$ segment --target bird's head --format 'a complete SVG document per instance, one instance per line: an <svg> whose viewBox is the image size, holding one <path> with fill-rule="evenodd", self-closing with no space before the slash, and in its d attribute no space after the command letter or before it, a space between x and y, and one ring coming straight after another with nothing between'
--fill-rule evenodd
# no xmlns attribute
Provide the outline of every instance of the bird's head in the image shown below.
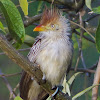
<svg viewBox="0 0 100 100"><path fill-rule="evenodd" d="M39 25L36 27L35 27L33 31L39 31L41 33L47 33L45 34L50 33L48 34L53 33L54 36L54 32L56 34L69 32L70 30L70 25L68 19L65 18L65 16L62 16L62 12L56 8L49 8L51 9L46 8L45 9L42 16L40 21L40 25Z"/></svg>

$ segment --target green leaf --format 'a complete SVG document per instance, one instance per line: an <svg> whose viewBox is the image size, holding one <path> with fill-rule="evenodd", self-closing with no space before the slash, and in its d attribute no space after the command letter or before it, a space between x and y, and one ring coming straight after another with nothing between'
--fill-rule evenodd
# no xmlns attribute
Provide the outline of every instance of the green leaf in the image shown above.
<svg viewBox="0 0 100 100"><path fill-rule="evenodd" d="M32 46L35 41L35 38L28 35L26 35L25 38L24 43L28 44L26 45Z"/></svg>
<svg viewBox="0 0 100 100"><path fill-rule="evenodd" d="M69 96L71 96L70 89L68 82L66 82L66 75L65 75L63 83L63 88L62 92L66 94L67 92Z"/></svg>
<svg viewBox="0 0 100 100"><path fill-rule="evenodd" d="M85 0L85 2L86 6L90 9L92 9L91 6L91 0Z"/></svg>
<svg viewBox="0 0 100 100"><path fill-rule="evenodd" d="M28 4L27 0L19 0L20 6L22 8L22 12L23 11L25 16L28 15Z"/></svg>
<svg viewBox="0 0 100 100"><path fill-rule="evenodd" d="M100 14L100 6L94 8L92 8L92 11L95 13Z"/></svg>
<svg viewBox="0 0 100 100"><path fill-rule="evenodd" d="M92 86L91 86L80 92L74 96L73 95L72 100L76 100L76 99L84 94L90 90L94 87L98 85L94 85Z"/></svg>
<svg viewBox="0 0 100 100"><path fill-rule="evenodd" d="M68 81L69 86L71 86L77 75L81 74L83 72L78 72L74 74Z"/></svg>
<svg viewBox="0 0 100 100"><path fill-rule="evenodd" d="M46 100L52 100L50 95Z"/></svg>
<svg viewBox="0 0 100 100"><path fill-rule="evenodd" d="M43 1L40 1L38 5L37 12L38 15L38 12L42 11L41 10L41 6L42 8Z"/></svg>
<svg viewBox="0 0 100 100"><path fill-rule="evenodd" d="M17 96L13 99L16 100L23 100L21 97Z"/></svg>
<svg viewBox="0 0 100 100"><path fill-rule="evenodd" d="M69 96L71 96L70 87L75 79L77 75L78 75L83 72L78 72L74 74L68 81L67 83L66 79L66 75L63 82L63 87L64 87L62 91L66 94L67 92Z"/></svg>
<svg viewBox="0 0 100 100"><path fill-rule="evenodd" d="M100 53L100 19L99 22L96 32L96 46L99 53Z"/></svg>
<svg viewBox="0 0 100 100"><path fill-rule="evenodd" d="M16 42L17 40L16 48L19 48L22 43L24 42L25 32L25 31L22 19L21 20L21 16L18 10L11 0L0 0L0 6L3 13L5 17L8 27L9 31L13 38L15 38Z"/></svg>
<svg viewBox="0 0 100 100"><path fill-rule="evenodd" d="M1 30L5 33L6 33L3 25L0 20L0 30Z"/></svg>

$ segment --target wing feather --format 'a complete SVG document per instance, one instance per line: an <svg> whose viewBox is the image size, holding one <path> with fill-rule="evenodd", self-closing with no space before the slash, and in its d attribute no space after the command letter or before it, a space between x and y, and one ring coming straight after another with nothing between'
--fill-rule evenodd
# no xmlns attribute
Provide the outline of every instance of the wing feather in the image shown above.
<svg viewBox="0 0 100 100"><path fill-rule="evenodd" d="M31 49L30 50L30 51L27 56L28 58L31 62L35 62L36 58L37 55L40 50L41 41L42 40L38 38L34 44L33 45Z"/></svg>

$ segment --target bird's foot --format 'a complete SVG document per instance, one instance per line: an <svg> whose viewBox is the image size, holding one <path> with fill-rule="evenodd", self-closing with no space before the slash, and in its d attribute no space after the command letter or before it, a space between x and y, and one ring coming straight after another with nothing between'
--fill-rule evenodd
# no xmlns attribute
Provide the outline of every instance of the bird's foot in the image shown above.
<svg viewBox="0 0 100 100"><path fill-rule="evenodd" d="M58 87L54 85L54 87L53 85L51 89L54 90Z"/></svg>
<svg viewBox="0 0 100 100"><path fill-rule="evenodd" d="M59 89L58 86L55 91L51 96L51 98L55 98L53 97L58 93Z"/></svg>
<svg viewBox="0 0 100 100"><path fill-rule="evenodd" d="M57 89L55 91L51 96L52 99L54 100L54 98L59 91L62 91L63 87L64 86L57 85L59 86L52 86L52 90Z"/></svg>

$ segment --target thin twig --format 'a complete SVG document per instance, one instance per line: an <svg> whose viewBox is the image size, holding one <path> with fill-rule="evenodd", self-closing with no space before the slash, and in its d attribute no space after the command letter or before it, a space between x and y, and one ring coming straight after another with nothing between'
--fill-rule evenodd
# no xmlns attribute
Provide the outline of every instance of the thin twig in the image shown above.
<svg viewBox="0 0 100 100"><path fill-rule="evenodd" d="M81 50L81 58L84 69L86 69L86 66L85 61L83 56L83 52Z"/></svg>
<svg viewBox="0 0 100 100"><path fill-rule="evenodd" d="M81 55L81 51L82 52L80 48L81 48L80 43L76 35L75 36L78 43L79 53L78 51L78 56L75 66L75 71L77 71L77 69Z"/></svg>
<svg viewBox="0 0 100 100"><path fill-rule="evenodd" d="M84 69L87 69L85 62L83 55L83 52L81 50L81 59ZM88 75L90 74L86 73L87 76L90 76Z"/></svg>
<svg viewBox="0 0 100 100"><path fill-rule="evenodd" d="M93 43L95 43L95 41L86 36L83 35L83 38ZM74 33L78 35L80 35L80 33L78 31L74 30L73 31Z"/></svg>
<svg viewBox="0 0 100 100"><path fill-rule="evenodd" d="M83 29L83 30L87 32L87 34L89 34L93 39L94 41L95 39L95 37L82 26L70 20L71 23L78 26Z"/></svg>
<svg viewBox="0 0 100 100"><path fill-rule="evenodd" d="M8 74L0 74L0 78L1 77L5 76L3 77L9 77L19 75L21 75L21 71L20 73Z"/></svg>
<svg viewBox="0 0 100 100"><path fill-rule="evenodd" d="M92 14L93 15L84 20L84 22L88 22L92 19L98 16L100 16L100 14L94 14L96 13Z"/></svg>
<svg viewBox="0 0 100 100"><path fill-rule="evenodd" d="M19 82L13 90L14 93L19 87Z"/></svg>
<svg viewBox="0 0 100 100"><path fill-rule="evenodd" d="M16 91L19 87L19 83L18 83L15 88L14 88L12 93L10 93L10 95L9 100L11 100L13 97L13 93L16 94L15 92L16 92ZM18 95L16 95L16 96L17 96Z"/></svg>
<svg viewBox="0 0 100 100"><path fill-rule="evenodd" d="M84 59L82 50L81 49L81 54L80 55L81 59L84 69L88 69L86 67L85 60ZM80 44L76 36L76 39L78 43L78 48Z"/></svg>
<svg viewBox="0 0 100 100"><path fill-rule="evenodd" d="M13 93L12 88L5 76L2 76L2 78L8 89L10 93L10 94L14 95L11 97L15 98L16 95ZM0 69L0 75L4 74L2 73Z"/></svg>
<svg viewBox="0 0 100 100"><path fill-rule="evenodd" d="M18 50L19 52L26 51L30 50L30 48L23 48L25 49L20 49ZM4 55L6 53L2 52L1 51L0 55Z"/></svg>
<svg viewBox="0 0 100 100"><path fill-rule="evenodd" d="M76 41L77 39L79 49L78 56L75 67L75 71L76 71L78 66L81 55L82 51L82 43L83 31L84 30L80 29L80 33L81 31L80 36L79 42L76 35ZM80 26L83 26L83 22L81 14L81 10L79 13L79 16Z"/></svg>
<svg viewBox="0 0 100 100"><path fill-rule="evenodd" d="M77 71L81 72L90 73L95 73L95 70L93 70L97 67L98 61L97 60L96 64L93 64L90 68L86 69L82 68L77 68ZM76 69L74 67L70 69L73 71Z"/></svg>
<svg viewBox="0 0 100 100"><path fill-rule="evenodd" d="M77 71L80 72L91 73L95 73L95 70L87 69L81 68L77 68ZM75 68L74 67L69 70L75 71Z"/></svg>
<svg viewBox="0 0 100 100"><path fill-rule="evenodd" d="M92 70L96 68L97 68L98 62L97 60L96 64L95 64L88 69L92 69Z"/></svg>

